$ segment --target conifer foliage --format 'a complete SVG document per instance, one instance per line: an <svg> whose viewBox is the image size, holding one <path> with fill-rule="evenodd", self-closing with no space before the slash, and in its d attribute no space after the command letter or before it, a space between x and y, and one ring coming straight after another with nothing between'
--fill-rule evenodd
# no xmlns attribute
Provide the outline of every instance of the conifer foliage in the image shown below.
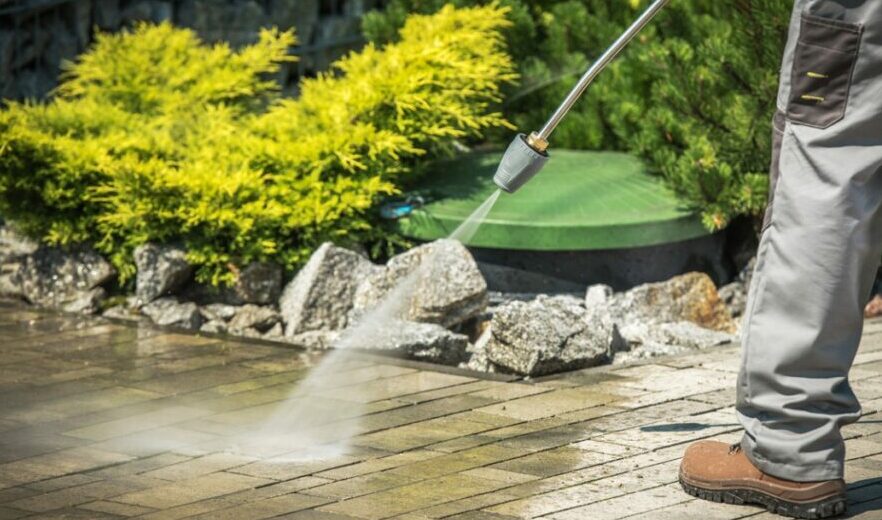
<svg viewBox="0 0 882 520"><path fill-rule="evenodd" d="M481 135L487 129L508 124L492 107L501 101L500 85L515 79L514 69L505 51L501 31L509 25L505 10L494 4L473 8L446 7L432 15L409 17L395 43L381 48L371 45L340 60L331 72L303 81L298 99L279 99L272 76L286 60L295 36L289 32L264 30L257 43L236 51L223 44L205 46L193 32L168 25L142 25L127 33L100 36L91 50L70 65L53 99L46 103L10 103L0 113L0 212L33 235L53 244L90 243L110 257L125 279L133 275L132 250L147 241L184 243L202 281L231 282L236 268L252 261L277 260L292 269L300 265L318 244L328 239L343 243L377 241L374 206L381 197L394 193L423 160L450 147L452 139Z"/></svg>
<svg viewBox="0 0 882 520"><path fill-rule="evenodd" d="M774 111L778 74L792 2L779 0L673 0L609 68L600 76L552 137L552 145L560 148L629 150L640 155L700 214L709 229L720 229L738 215L759 215L765 205L770 147L770 122ZM512 26L505 35L522 80L506 91L505 115L523 131L538 129L587 67L648 4L650 0L503 0L511 11ZM364 22L365 33L376 42L394 41L396 28L409 12L435 10L447 0L392 0L385 11L372 13ZM452 0L458 5L486 4L486 0Z"/></svg>

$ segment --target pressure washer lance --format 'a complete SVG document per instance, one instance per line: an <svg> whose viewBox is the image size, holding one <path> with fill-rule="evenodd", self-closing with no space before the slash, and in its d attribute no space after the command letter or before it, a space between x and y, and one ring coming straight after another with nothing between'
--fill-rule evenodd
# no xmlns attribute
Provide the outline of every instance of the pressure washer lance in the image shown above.
<svg viewBox="0 0 882 520"><path fill-rule="evenodd" d="M509 193L513 193L525 184L542 169L549 158L548 149L550 135L570 110L596 76L608 65L670 0L656 0L641 15L590 67L539 132L533 132L528 136L519 133L506 150L494 177L494 181L498 187Z"/></svg>

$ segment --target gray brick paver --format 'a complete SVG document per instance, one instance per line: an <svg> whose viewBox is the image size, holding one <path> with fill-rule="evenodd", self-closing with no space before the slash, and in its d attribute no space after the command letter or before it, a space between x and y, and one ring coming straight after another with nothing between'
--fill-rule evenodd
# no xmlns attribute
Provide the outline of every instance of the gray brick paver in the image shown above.
<svg viewBox="0 0 882 520"><path fill-rule="evenodd" d="M29 516L31 516L31 512L23 511L11 508L0 506L0 520L15 520Z"/></svg>
<svg viewBox="0 0 882 520"><path fill-rule="evenodd" d="M36 514L70 518L281 518L319 520L453 518L461 520L502 520L529 517L563 520L580 518L689 519L765 518L760 509L696 502L676 485L676 467L685 445L698 438L737 439L739 429L732 409L739 350L732 346L630 366L600 367L533 382L502 382L429 371L358 355L347 362L311 396L314 407L346 407L338 422L316 429L330 441L350 429L357 433L348 454L309 462L289 459L293 447L260 449L260 438L239 442L290 395L309 370L292 350L244 341L231 341L47 313L0 304L0 464L0 519ZM866 415L847 429L849 494L855 518L882 518L882 354L882 320L868 322L851 380ZM320 354L304 356L314 363Z"/></svg>

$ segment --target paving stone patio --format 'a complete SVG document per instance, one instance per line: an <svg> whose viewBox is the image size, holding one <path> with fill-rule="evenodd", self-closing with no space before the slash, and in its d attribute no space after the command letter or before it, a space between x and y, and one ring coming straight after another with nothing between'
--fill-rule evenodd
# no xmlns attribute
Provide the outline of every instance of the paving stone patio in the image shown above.
<svg viewBox="0 0 882 520"><path fill-rule="evenodd" d="M307 417L313 437L339 447L343 437L353 434L348 450L309 459L310 449L292 436L291 443L263 443L260 428L270 418L285 413L284 403L322 356L263 343L193 335L109 321L45 313L7 303L0 310L0 519L33 518L263 519L278 518L311 520L455 518L465 520L502 520L510 518L579 519L699 519L774 518L756 508L717 505L693 500L676 485L676 469L685 444L699 438L739 439L733 410L738 347L725 347L687 357L659 358L648 364L592 369L530 382L481 379L463 373L435 371L423 365L358 354L336 359L334 375L296 398L317 417L331 409L333 420L324 424ZM846 428L850 509L853 518L882 519L882 322L868 322L851 380L866 414L859 423Z"/></svg>

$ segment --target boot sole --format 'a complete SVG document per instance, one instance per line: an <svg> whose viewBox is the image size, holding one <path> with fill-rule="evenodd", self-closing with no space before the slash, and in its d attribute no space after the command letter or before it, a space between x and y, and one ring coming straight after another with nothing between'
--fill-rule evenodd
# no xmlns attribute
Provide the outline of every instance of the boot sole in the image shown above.
<svg viewBox="0 0 882 520"><path fill-rule="evenodd" d="M846 498L842 496L836 496L813 502L803 503L791 502L777 498L769 494L749 489L737 489L715 490L705 489L686 483L681 476L679 480L684 490L690 495L708 501L738 505L749 504L755 504L763 506L771 513L794 518L813 520L829 518L843 514L846 510Z"/></svg>

